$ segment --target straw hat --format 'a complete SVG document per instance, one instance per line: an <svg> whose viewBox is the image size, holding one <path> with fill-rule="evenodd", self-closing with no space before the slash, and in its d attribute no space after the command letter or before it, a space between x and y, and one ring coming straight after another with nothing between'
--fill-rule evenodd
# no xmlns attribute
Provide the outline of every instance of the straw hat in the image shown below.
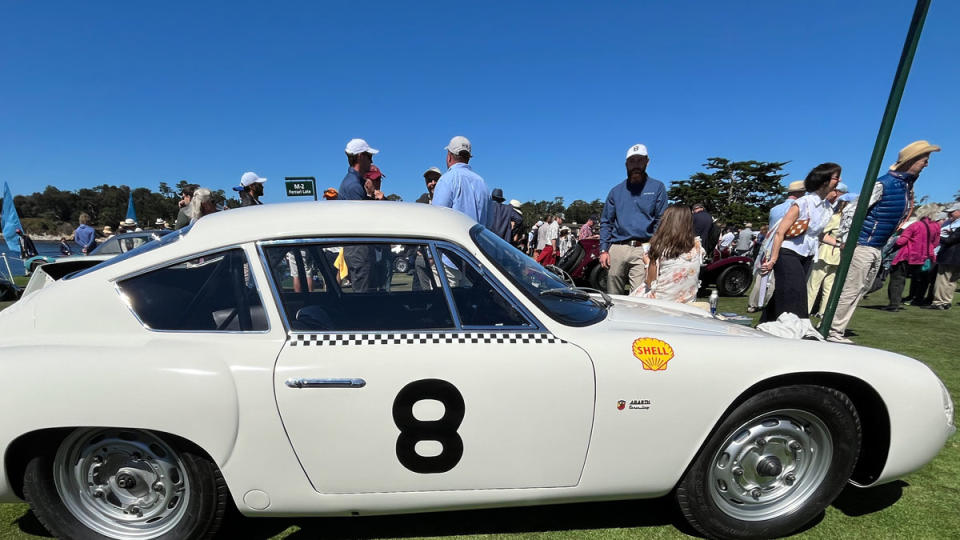
<svg viewBox="0 0 960 540"><path fill-rule="evenodd" d="M923 155L940 151L942 147L931 144L925 140L919 140L911 143L899 151L896 162L888 168L892 171L895 170L903 164Z"/></svg>

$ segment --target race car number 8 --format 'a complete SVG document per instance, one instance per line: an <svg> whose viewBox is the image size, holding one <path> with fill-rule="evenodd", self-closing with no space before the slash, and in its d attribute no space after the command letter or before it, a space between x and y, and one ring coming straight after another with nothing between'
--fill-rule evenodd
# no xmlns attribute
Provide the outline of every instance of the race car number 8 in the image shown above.
<svg viewBox="0 0 960 540"><path fill-rule="evenodd" d="M458 464L463 454L463 442L457 431L465 415L465 405L462 395L454 385L447 381L436 379L422 379L408 384L401 389L394 400L392 413L395 425L401 430L396 442L396 455L402 465L413 472L425 474L447 472ZM444 405L444 414L440 419L431 421L418 420L413 413L414 404L422 400L436 400ZM417 453L415 447L419 441L438 441L443 449L437 456L423 456Z"/></svg>

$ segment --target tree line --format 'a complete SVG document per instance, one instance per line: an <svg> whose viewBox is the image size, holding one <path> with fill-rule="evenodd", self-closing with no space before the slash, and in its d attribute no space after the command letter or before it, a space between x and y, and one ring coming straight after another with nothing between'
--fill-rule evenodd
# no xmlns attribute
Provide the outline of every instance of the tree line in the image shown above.
<svg viewBox="0 0 960 540"><path fill-rule="evenodd" d="M117 186L105 184L98 186L71 191L61 190L53 186L48 186L41 192L15 196L14 201L24 227L29 234L70 234L77 225L80 213L85 213L90 216L92 225L99 229L106 225L116 228L126 217L129 196L132 194L138 224L144 228L153 228L158 218L173 224L179 211L180 192L189 183L183 180L172 186L165 182L160 182L157 192L146 188L131 188L125 185ZM227 197L223 190L212 191L214 202L220 207L232 208L239 206L239 199Z"/></svg>

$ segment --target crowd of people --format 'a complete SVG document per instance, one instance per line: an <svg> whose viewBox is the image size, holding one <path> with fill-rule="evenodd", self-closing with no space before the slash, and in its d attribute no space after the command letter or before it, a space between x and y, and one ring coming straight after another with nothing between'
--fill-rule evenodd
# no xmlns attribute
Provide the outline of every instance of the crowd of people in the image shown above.
<svg viewBox="0 0 960 540"><path fill-rule="evenodd" d="M768 223L755 232L750 222L737 229L715 221L703 201L691 206L669 204L665 184L647 174L650 156L645 144L632 145L625 154L626 179L610 188L600 216L591 216L573 231L560 214L546 215L525 232L521 204L516 199L507 202L500 187L492 190L471 166L472 144L465 136L455 136L446 147L446 172L432 165L423 174L426 190L416 202L451 208L465 214L546 266L557 263L582 239L599 240L599 263L608 270L606 291L684 303L696 301L701 266L707 257L755 257L754 280L747 308L751 313L763 309L761 321L776 321L786 312L803 319L823 316L859 199L841 181L842 166L829 162L814 167L803 180L789 183L786 200L770 210ZM849 343L844 334L857 304L873 287L877 276L889 272L887 312L902 311L904 300L929 309L949 310L960 272L960 203L941 210L937 204L914 209L914 184L939 146L918 140L900 150L897 161L875 183L828 337L831 341ZM362 139L351 139L344 148L348 169L338 188L326 189L323 199L384 201L381 185L385 175L372 161L379 152ZM217 210L210 189L188 184L181 191L180 209L172 228L180 229ZM236 188L242 206L260 205L265 178L247 171ZM88 254L96 244L96 233L83 213L73 237L80 253ZM342 265L360 269L371 255L360 248L344 249ZM119 225L118 233L140 229L132 219ZM354 287L364 288L365 278L358 271L353 278ZM23 255L31 251L32 242L22 234ZM903 297L907 277L912 281L907 298ZM167 222L158 218L156 228L171 228ZM101 232L108 239L114 232L108 225Z"/></svg>

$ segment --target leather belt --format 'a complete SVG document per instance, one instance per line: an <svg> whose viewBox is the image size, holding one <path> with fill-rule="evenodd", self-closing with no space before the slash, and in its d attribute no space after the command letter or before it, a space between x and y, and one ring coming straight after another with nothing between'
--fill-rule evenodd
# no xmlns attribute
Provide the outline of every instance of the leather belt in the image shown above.
<svg viewBox="0 0 960 540"><path fill-rule="evenodd" d="M649 238L645 239L628 239L620 241L614 242L614 244L623 245L627 245L631 247L636 247L648 242Z"/></svg>

